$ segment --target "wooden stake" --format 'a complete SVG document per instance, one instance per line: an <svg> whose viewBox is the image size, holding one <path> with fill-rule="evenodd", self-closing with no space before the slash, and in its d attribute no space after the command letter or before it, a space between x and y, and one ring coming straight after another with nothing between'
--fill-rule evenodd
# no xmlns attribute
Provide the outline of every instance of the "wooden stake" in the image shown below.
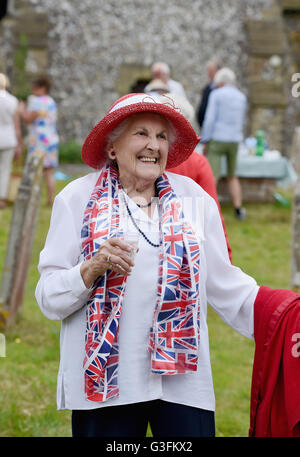
<svg viewBox="0 0 300 457"><path fill-rule="evenodd" d="M15 320L16 316L22 305L24 292L30 260L33 240L40 206L41 187L43 172L43 160L41 156L34 155L29 157L25 165L20 186L18 192L13 208L9 238L8 242L0 292L0 329L12 324Z"/></svg>

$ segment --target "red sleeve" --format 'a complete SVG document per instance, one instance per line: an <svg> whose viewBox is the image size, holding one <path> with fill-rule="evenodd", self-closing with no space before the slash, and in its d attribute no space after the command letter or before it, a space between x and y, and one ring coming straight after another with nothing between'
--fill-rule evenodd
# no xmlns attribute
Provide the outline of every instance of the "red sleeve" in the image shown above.
<svg viewBox="0 0 300 457"><path fill-rule="evenodd" d="M199 167L198 179L198 183L217 203L221 219L225 237L229 256L231 263L232 261L232 252L229 241L227 233L224 219L222 215L220 204L218 198L217 190L213 173L210 165L208 160L205 156L198 154L201 159L198 164L201 164L201 168Z"/></svg>
<svg viewBox="0 0 300 457"><path fill-rule="evenodd" d="M168 170L168 171L189 177L199 184L216 202L218 206L222 224L226 241L229 257L232 263L232 252L226 230L225 223L222 215L217 192L214 176L210 165L208 159L204 156L194 151L191 156L184 162L178 166L174 168Z"/></svg>

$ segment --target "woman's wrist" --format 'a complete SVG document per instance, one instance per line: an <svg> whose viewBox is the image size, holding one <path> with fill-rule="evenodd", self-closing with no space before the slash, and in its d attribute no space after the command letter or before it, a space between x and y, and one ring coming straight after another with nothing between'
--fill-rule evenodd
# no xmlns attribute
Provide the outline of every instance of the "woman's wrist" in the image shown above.
<svg viewBox="0 0 300 457"><path fill-rule="evenodd" d="M90 259L82 262L80 269L80 272L84 283L87 288L90 288L96 279L100 276L104 274L107 268L107 266L102 266L102 263L101 265L98 258L98 262L97 263L93 257Z"/></svg>
<svg viewBox="0 0 300 457"><path fill-rule="evenodd" d="M99 275L99 273L97 277L93 271L91 259L85 261L81 264L80 271L83 281L87 289L89 289L92 285L93 283Z"/></svg>

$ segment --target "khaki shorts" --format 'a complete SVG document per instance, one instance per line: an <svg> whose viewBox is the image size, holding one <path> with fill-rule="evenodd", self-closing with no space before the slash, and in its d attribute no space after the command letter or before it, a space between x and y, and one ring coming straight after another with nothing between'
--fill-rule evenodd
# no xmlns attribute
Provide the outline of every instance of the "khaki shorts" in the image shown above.
<svg viewBox="0 0 300 457"><path fill-rule="evenodd" d="M238 147L238 143L234 142L223 142L219 141L211 140L208 145L207 158L211 166L215 179L218 180L221 174L221 163L222 157L224 154L226 158L227 172L227 177L231 177L235 176L237 157Z"/></svg>

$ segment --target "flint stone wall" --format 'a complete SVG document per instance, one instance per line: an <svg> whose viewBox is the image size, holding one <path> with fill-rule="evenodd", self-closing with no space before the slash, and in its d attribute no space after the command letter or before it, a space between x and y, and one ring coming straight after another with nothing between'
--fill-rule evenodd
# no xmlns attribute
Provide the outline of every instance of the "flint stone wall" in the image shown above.
<svg viewBox="0 0 300 457"><path fill-rule="evenodd" d="M74 137L79 142L83 141L91 127L107 110L115 99L128 91L138 78L150 78L150 67L153 61L164 60L169 64L172 70L172 77L183 84L191 103L196 108L199 102L201 90L207 80L205 64L211 57L216 56L236 72L239 87L247 94L246 70L247 66L247 38L244 22L247 17L261 19L263 10L272 6L272 0L252 0L244 2L216 0L209 2L202 0L174 0L167 2L163 0L103 0L99 1L91 0L32 0L26 1L14 0L14 8L21 18L22 14L43 13L48 16L48 46L47 51L48 73L53 82L52 94L58 104L59 110L58 127L62 142ZM9 27L0 37L2 54L11 69L12 51L9 38ZM29 56L29 69L34 67L34 58L43 55L32 50Z"/></svg>

